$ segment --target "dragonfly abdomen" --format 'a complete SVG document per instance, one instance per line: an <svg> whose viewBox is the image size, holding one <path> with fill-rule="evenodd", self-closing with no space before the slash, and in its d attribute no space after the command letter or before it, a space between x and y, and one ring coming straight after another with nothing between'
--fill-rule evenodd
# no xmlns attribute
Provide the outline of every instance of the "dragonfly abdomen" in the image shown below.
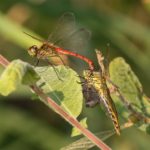
<svg viewBox="0 0 150 150"><path fill-rule="evenodd" d="M77 53L66 50L60 48L56 48L56 51L59 53L72 56L76 57L86 62L87 64L88 62L89 68L92 72L94 69L94 65L92 61L86 57Z"/></svg>

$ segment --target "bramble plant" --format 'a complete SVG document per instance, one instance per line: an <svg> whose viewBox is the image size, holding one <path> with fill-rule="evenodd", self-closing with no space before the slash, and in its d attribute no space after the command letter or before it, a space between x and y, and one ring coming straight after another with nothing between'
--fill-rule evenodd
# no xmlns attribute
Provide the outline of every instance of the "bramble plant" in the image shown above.
<svg viewBox="0 0 150 150"><path fill-rule="evenodd" d="M10 63L2 56L0 56L0 64L6 67L7 66L5 70L2 74L0 80L0 93L5 96L6 96L15 90L16 90L19 84L29 85L33 92L37 94L41 100L43 102L53 109L53 110L61 116L67 121L75 127L78 128L79 131L86 136L100 148L103 149L110 149L109 147L88 130L81 125L80 124L76 119L77 115L78 117L81 112L82 108L82 101L83 99L82 94L81 85L77 83L78 78L76 73L74 71L63 66L60 66L56 68L58 72L61 76L63 79L63 81L59 80L55 74L55 71L50 66L47 70L47 67L37 67L35 68L27 63L20 60L15 60Z"/></svg>
<svg viewBox="0 0 150 150"><path fill-rule="evenodd" d="M82 109L83 97L82 92L81 85L76 82L80 80L74 71L63 66L56 67L57 70L63 80L63 81L59 80L54 71L52 67L34 67L27 63L20 60L14 60L9 63L1 54L0 59L0 64L7 68L3 72L0 77L0 91L1 95L6 96L16 90L19 84L30 86L33 92L37 94L41 100L43 102L50 107L61 116L80 131L83 134L88 138L101 149L109 149L109 147L103 143L100 139L98 139L88 130L83 127L76 119L80 114ZM149 127L150 122L149 115L149 107L150 103L147 97L144 95L142 87L138 79L131 69L129 65L121 58L116 58L109 64L110 76L111 80L117 85L117 94L113 93L112 96L117 108L119 116L124 123L121 125L121 129L135 125L137 127L141 130L145 132L149 133ZM109 137L113 135L115 131L113 131L103 134L102 138ZM95 146L91 143L89 147L85 144L85 147L88 148ZM73 132L73 135L78 135L77 132ZM119 95L120 99L117 99ZM81 139L81 143L83 142Z"/></svg>
<svg viewBox="0 0 150 150"><path fill-rule="evenodd" d="M37 95L42 102L52 109L67 121L74 127L72 133L72 137L81 134L87 136L61 149L75 149L79 148L88 149L95 145L104 150L112 149L103 142L103 141L114 135L116 133L113 131L104 131L97 135L95 135L89 131L86 121L89 118L83 118L80 123L76 118L81 114L83 101L83 97L81 84L77 83L81 81L77 73L71 69L64 66L57 66L56 69L60 76L62 80L58 79L55 70L51 67L35 67L26 62L17 59L9 62L4 56L0 55L0 65L6 68L5 69L0 76L0 95L7 96L16 90L17 90L19 85L24 85L29 86L32 92ZM150 133L150 102L149 98L145 95L141 84L139 80L131 68L125 61L123 57L118 57L110 62L109 66L110 78L112 83L108 82L108 86L111 92L112 87L113 89L113 93L111 93L112 98L116 106L119 115L119 119L121 123L121 130L133 126L148 134ZM20 31L15 26L14 31L10 34L20 33ZM32 43L29 39L30 42L20 43L22 45L29 45ZM5 20L4 21L11 26L12 24ZM99 136L100 138L96 137ZM112 84L115 83L115 85Z"/></svg>

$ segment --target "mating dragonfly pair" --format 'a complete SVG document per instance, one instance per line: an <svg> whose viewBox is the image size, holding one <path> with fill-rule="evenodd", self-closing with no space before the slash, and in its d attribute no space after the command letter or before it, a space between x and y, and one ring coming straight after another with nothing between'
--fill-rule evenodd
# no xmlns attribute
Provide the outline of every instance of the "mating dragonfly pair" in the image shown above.
<svg viewBox="0 0 150 150"><path fill-rule="evenodd" d="M73 50L75 51L79 49L82 49L82 46L87 42L87 38L90 36L90 32L87 30L83 28L77 28L75 21L75 18L73 13L65 13L60 19L57 27L48 38L48 40L43 42L43 41L36 38L28 34L26 34L42 42L42 45L39 47L35 45L31 46L28 50L28 52L31 56L35 57L39 60L40 59L48 59L49 57L56 56L60 58L62 60L60 55L62 54L67 55L73 56L80 59L84 61L88 64L90 70L84 71L84 75L82 84L83 88L83 94L86 100L86 105L90 107L94 107L98 103L102 102L108 113L114 125L115 130L117 134L120 134L120 129L119 125L117 112L114 104L110 95L110 93L106 83L105 72L102 61L101 53L97 51L98 61L100 65L100 71L95 73L94 69L95 69L93 61L84 56L72 51Z"/></svg>

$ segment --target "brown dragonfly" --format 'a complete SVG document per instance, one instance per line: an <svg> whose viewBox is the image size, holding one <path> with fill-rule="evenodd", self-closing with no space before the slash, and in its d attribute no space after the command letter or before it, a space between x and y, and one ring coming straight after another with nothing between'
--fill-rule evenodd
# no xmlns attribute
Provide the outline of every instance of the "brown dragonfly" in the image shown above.
<svg viewBox="0 0 150 150"><path fill-rule="evenodd" d="M114 103L110 95L110 92L107 86L106 81L106 73L105 68L103 64L103 61L104 59L100 51L96 51L97 55L98 62L100 66L99 71L100 72L93 71L92 75L91 72L88 70L84 71L84 81L82 82L83 88L83 94L86 101L86 106L90 107L94 107L96 105L101 103L103 104L111 119L113 123L115 130L118 135L120 135L120 126L119 124L117 111Z"/></svg>

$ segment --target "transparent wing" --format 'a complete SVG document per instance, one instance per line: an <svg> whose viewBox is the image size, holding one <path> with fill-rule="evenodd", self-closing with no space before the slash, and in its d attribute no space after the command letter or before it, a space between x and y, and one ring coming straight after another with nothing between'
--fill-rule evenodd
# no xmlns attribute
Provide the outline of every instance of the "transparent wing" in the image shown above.
<svg viewBox="0 0 150 150"><path fill-rule="evenodd" d="M79 28L76 23L75 21L75 17L73 13L68 12L64 14L59 20L55 30L50 35L48 39L48 43L49 42L53 43L64 49L66 49L72 51L77 52L81 50L82 51L88 49L88 45L90 37L90 35L91 35L89 31L83 28Z"/></svg>
<svg viewBox="0 0 150 150"><path fill-rule="evenodd" d="M69 36L70 36L76 27L74 26L76 26L75 22L75 18L74 14L70 12L67 12L63 14L58 21L54 30L49 36L48 38L48 42L54 43L55 44L62 40L64 37Z"/></svg>
<svg viewBox="0 0 150 150"><path fill-rule="evenodd" d="M91 34L90 31L86 30L88 29L82 28L78 28L74 29L74 33L73 31L72 33L69 37L65 37L63 40L58 43L58 45L64 48L65 49L69 50L82 54L84 54L84 51L88 49L89 49L89 42Z"/></svg>

